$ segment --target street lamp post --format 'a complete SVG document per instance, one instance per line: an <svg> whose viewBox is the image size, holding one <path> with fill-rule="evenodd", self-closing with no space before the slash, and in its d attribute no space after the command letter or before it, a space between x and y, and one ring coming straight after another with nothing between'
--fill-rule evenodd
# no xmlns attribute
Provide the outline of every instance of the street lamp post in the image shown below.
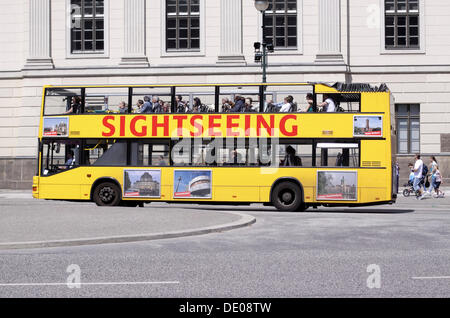
<svg viewBox="0 0 450 318"><path fill-rule="evenodd" d="M269 6L269 0L255 0L255 8L262 13L262 42L257 42L254 44L255 50L255 62L261 62L262 70L262 82L265 83L267 82L267 52L273 52L273 44L267 43L265 42L264 35L265 23L264 25L265 19L265 12Z"/></svg>

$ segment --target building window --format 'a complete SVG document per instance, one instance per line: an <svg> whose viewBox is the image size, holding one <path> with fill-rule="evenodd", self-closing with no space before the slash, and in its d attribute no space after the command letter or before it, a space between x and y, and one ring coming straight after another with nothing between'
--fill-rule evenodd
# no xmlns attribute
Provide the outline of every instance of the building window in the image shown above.
<svg viewBox="0 0 450 318"><path fill-rule="evenodd" d="M420 45L419 36L419 0L385 0L385 49L418 49Z"/></svg>
<svg viewBox="0 0 450 318"><path fill-rule="evenodd" d="M105 7L104 0L71 0L71 40L70 45L72 54L83 53L104 53L105 45Z"/></svg>
<svg viewBox="0 0 450 318"><path fill-rule="evenodd" d="M166 0L166 51L178 51L191 50L198 51L200 48L200 0Z"/></svg>
<svg viewBox="0 0 450 318"><path fill-rule="evenodd" d="M419 153L420 151L420 104L396 104L396 117L397 135L398 153L402 154Z"/></svg>
<svg viewBox="0 0 450 318"><path fill-rule="evenodd" d="M297 0L270 0L270 4L268 9L265 13L264 20L264 39L266 43L273 43L274 47L279 49L288 48L296 48L298 44L297 43Z"/></svg>

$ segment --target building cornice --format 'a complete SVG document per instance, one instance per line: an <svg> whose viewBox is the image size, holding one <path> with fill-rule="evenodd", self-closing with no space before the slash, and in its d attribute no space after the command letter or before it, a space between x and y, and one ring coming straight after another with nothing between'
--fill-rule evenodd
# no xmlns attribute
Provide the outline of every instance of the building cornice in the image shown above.
<svg viewBox="0 0 450 318"><path fill-rule="evenodd" d="M255 63L244 66L230 63L223 65L214 64L182 65L153 65L147 68L125 67L109 67L111 66L57 68L44 70L38 69L29 69L4 71L0 71L0 79L50 78L67 77L112 77L135 76L139 77L152 76L180 76L181 73L184 76L219 75L257 75L261 73L260 65ZM353 65L349 67L345 64L341 63L313 63L309 64L289 63L271 63L268 69L268 74L278 75L287 74L327 74L331 73L338 74L443 74L450 73L450 65Z"/></svg>

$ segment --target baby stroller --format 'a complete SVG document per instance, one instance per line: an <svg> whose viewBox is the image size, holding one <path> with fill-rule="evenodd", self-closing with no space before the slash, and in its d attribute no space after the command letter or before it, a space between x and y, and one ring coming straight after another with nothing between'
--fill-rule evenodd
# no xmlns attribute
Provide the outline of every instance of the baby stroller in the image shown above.
<svg viewBox="0 0 450 318"><path fill-rule="evenodd" d="M405 189L403 191L403 195L404 197L408 197L411 195L409 194L415 193L415 191L413 187L413 182L414 181L410 180L405 184L404 185Z"/></svg>
<svg viewBox="0 0 450 318"><path fill-rule="evenodd" d="M412 194L415 194L417 197L420 196L420 192L419 191L415 191L413 185L413 181L409 179L408 183L404 184L404 187L408 187L407 188L403 190L403 196L405 197L409 197L411 193ZM425 178L423 177L422 177L419 183L419 188L422 188L425 182Z"/></svg>

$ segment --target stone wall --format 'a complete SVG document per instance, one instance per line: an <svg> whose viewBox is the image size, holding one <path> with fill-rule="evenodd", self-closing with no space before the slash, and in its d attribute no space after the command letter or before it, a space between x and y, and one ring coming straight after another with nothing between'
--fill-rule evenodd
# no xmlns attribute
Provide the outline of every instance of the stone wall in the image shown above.
<svg viewBox="0 0 450 318"><path fill-rule="evenodd" d="M0 158L0 189L26 189L31 191L32 179L36 172L37 167L35 159L8 159Z"/></svg>

